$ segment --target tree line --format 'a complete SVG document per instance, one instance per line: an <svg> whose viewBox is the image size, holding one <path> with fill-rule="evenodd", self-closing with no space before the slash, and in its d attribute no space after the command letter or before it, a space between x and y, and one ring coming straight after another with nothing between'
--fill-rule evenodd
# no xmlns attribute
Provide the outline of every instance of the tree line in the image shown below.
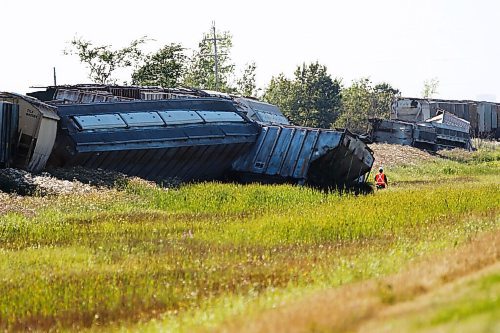
<svg viewBox="0 0 500 333"><path fill-rule="evenodd" d="M98 84L116 84L113 74L117 68L132 68L130 83L134 85L172 87L186 86L199 89L214 90L227 93L260 98L267 102L277 105L293 124L304 126L326 128L347 128L356 133L365 133L369 127L368 119L376 117L381 118L389 118L390 108L393 99L401 93L387 83L373 84L369 78L363 78L353 81L349 87L344 86L341 79L332 77L325 66L316 62L302 64L297 67L292 78L288 78L282 73L272 78L264 90L260 92L256 89L255 77L257 68L255 62L249 62L238 74L231 58L232 36L228 30L214 35L210 32L204 33L197 49L189 53L179 42L165 45L157 51L147 55L140 49L148 40L146 36L133 41L127 46L121 49L114 49L109 45L95 45L91 42L81 38L74 38L65 53L78 56L81 62L86 65L89 71L89 79ZM214 39L217 39L217 78L215 74Z"/></svg>

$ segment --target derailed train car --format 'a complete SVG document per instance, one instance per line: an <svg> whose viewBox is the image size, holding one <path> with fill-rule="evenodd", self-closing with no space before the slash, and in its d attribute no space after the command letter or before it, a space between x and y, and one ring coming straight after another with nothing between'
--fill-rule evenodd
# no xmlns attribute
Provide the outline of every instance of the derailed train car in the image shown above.
<svg viewBox="0 0 500 333"><path fill-rule="evenodd" d="M370 119L371 125L370 137L372 141L404 145L408 145L424 149L434 150L454 148L471 149L470 127L469 122L459 118L441 109L435 117L419 122L408 122L396 120Z"/></svg>
<svg viewBox="0 0 500 333"><path fill-rule="evenodd" d="M6 167L13 166L37 172L42 170L45 166L51 154L56 136L59 119L56 108L31 97L10 93L0 93L0 117L1 121L0 128L0 146L2 158L0 162L0 167Z"/></svg>
<svg viewBox="0 0 500 333"><path fill-rule="evenodd" d="M433 117L437 116L440 111L445 111L470 123L470 134L474 137L493 138L500 139L500 129L499 125L500 117L500 104L491 102L482 101L460 100L454 100L426 99L401 97L395 100L391 108L391 120L415 123L425 121Z"/></svg>
<svg viewBox="0 0 500 333"><path fill-rule="evenodd" d="M370 133L371 140L375 142L385 142L404 145L410 145L422 148L436 150L443 148L457 148L472 149L471 138L475 137L500 139L500 129L498 125L500 114L500 104L480 101L466 101L411 98L398 98L393 103L391 109L390 120L374 119L369 120L372 124Z"/></svg>
<svg viewBox="0 0 500 333"><path fill-rule="evenodd" d="M79 166L117 171L157 181L173 178L177 178L183 181L221 179L229 171L234 160L247 153L256 140L259 133L258 125L239 113L232 104L223 100L211 99L189 99L165 101L137 101L114 103L62 105L57 108L61 118L58 136L54 150L49 162L50 166Z"/></svg>
<svg viewBox="0 0 500 333"><path fill-rule="evenodd" d="M33 99L28 99L50 109L58 128L50 130L53 137L57 131L57 139L45 145L52 152L43 167L55 167L80 166L118 171L156 181L174 178L185 181L235 179L242 181L307 184L320 187L347 186L364 181L374 162L372 151L356 136L345 130L329 130L292 126L275 106L255 100L228 96L187 89L170 90L157 88L98 86L80 86L75 87L52 87L31 95L48 102L43 103ZM16 135L11 135L8 151L12 153L7 164L36 172L42 168L40 163L34 169L32 164L20 162L17 158L19 148L16 144ZM12 97L10 103L16 104Z"/></svg>

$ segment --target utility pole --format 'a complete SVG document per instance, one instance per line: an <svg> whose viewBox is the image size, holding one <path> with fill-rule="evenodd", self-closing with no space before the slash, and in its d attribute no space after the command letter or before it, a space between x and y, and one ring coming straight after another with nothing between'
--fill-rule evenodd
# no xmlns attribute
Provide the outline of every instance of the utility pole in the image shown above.
<svg viewBox="0 0 500 333"><path fill-rule="evenodd" d="M54 66L53 69L53 74L54 86L57 86L56 72L56 68Z"/></svg>
<svg viewBox="0 0 500 333"><path fill-rule="evenodd" d="M213 21L212 27L213 33L214 51L214 55L215 79L215 85L216 91L218 88L218 63L217 44L217 39L216 34L215 21Z"/></svg>
<svg viewBox="0 0 500 333"><path fill-rule="evenodd" d="M212 21L212 38L206 39L207 40L213 42L214 48L214 55L210 54L209 56L213 56L214 58L214 63L215 83L215 90L218 91L219 75L218 73L219 69L218 64L219 58L218 60L219 55L226 55L224 54L219 54L218 52L217 41L223 40L219 38L217 38L216 32L215 21Z"/></svg>

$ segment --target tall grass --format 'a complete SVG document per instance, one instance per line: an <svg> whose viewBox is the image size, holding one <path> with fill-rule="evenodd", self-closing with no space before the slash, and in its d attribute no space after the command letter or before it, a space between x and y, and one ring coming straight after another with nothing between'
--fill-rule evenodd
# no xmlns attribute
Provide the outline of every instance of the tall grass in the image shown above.
<svg viewBox="0 0 500 333"><path fill-rule="evenodd" d="M123 321L127 325L156 318L164 318L163 327L190 327L205 320L203 315L216 308L220 309L219 319L231 313L232 306L219 300L258 299L276 291L285 295L302 288L319 288L382 275L396 270L410 259L437 249L453 246L481 231L499 227L500 184L488 176L499 174L496 166L490 161L468 165L446 160L438 169L454 162L474 176L487 175L482 181L463 183L433 183L417 188L402 186L364 196L322 192L303 187L206 183L189 185L174 189L165 189L138 182L130 182L123 190L73 196L27 199L26 204L38 208L35 216L12 213L0 217L0 328L10 330L97 327ZM185 326L178 324L187 320L187 314L193 316ZM393 176L404 176L403 170Z"/></svg>
<svg viewBox="0 0 500 333"><path fill-rule="evenodd" d="M491 149L469 152L458 149L448 151L441 151L440 155L446 159L439 159L416 165L403 165L395 168L389 171L389 179L400 185L409 184L449 182L458 183L467 183L473 181L480 181L485 178L488 182L498 183L500 175L500 149Z"/></svg>

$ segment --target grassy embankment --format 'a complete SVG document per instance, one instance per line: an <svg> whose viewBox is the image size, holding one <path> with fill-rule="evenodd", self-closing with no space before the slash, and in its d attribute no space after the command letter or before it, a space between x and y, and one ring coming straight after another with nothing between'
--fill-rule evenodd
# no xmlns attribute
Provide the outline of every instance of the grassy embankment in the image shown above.
<svg viewBox="0 0 500 333"><path fill-rule="evenodd" d="M500 282L500 264L498 263L469 276L468 276L419 298L414 301L391 307L381 313L378 317L361 327L361 332L445 332L498 332L500 328Z"/></svg>
<svg viewBox="0 0 500 333"><path fill-rule="evenodd" d="M307 188L284 186L241 185L208 183L166 190L135 181L130 182L123 189L83 195L21 199L23 207L34 210L35 214L8 213L0 218L0 329L23 330L29 327L38 329L113 328L125 326L131 329L189 331L195 328L210 328L243 313L250 318L264 309L291 302L323 289L345 285L351 282L383 277L396 272L418 258L459 246L483 231L499 230L500 156L498 150L470 154L415 167L386 170L393 185L389 190L363 196L327 194ZM9 199L3 199L2 205L9 205Z"/></svg>

